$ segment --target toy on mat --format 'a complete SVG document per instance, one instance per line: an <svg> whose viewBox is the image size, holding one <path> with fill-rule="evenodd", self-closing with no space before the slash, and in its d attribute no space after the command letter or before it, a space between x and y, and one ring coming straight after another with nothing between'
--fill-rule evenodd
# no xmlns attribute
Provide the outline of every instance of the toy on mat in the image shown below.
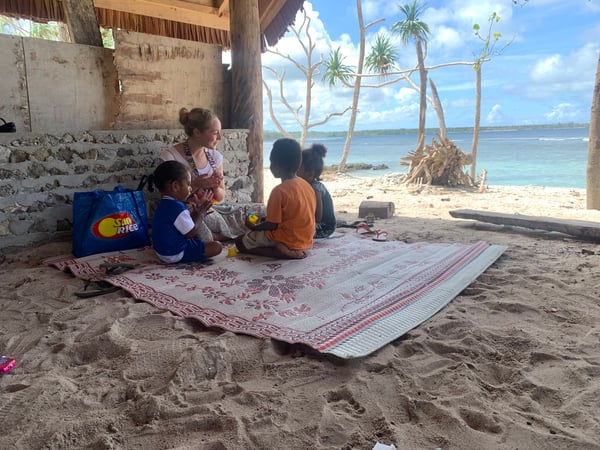
<svg viewBox="0 0 600 450"><path fill-rule="evenodd" d="M1 356L0 359L0 371L1 373L5 373L12 369L16 364L16 360L12 358Z"/></svg>

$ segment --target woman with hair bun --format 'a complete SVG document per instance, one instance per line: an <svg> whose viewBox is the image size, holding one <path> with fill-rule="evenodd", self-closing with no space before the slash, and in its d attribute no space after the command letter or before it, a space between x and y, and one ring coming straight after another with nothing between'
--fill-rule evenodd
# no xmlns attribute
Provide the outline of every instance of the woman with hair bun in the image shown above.
<svg viewBox="0 0 600 450"><path fill-rule="evenodd" d="M210 193L215 203L223 202L225 195L225 188L223 170L223 154L215 148L221 139L221 123L218 117L210 110L198 107L190 110L182 107L179 112L179 121L183 127L187 138L184 142L178 143L162 150L159 157L159 163L174 160L183 163L190 171L192 175L192 191L200 196L204 193ZM206 215L198 233L200 238L206 242L231 240L239 235L245 230L235 230L233 226L229 224L217 210L219 208L213 208L211 214Z"/></svg>

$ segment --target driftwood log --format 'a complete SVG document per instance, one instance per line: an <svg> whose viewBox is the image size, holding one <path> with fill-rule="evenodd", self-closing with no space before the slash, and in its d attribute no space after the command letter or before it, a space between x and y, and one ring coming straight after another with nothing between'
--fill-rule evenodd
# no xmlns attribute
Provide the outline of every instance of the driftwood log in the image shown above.
<svg viewBox="0 0 600 450"><path fill-rule="evenodd" d="M475 184L470 176L464 172L463 167L470 164L471 160L470 156L461 151L450 139L438 136L439 140L432 139L432 144L426 146L421 150L417 150L409 152L409 156L401 159L400 165L409 165L409 169L403 181L406 184L424 184L457 187L455 186L466 186L471 187Z"/></svg>
<svg viewBox="0 0 600 450"><path fill-rule="evenodd" d="M465 209L453 210L448 213L455 218L470 219L482 222L503 225L516 226L533 229L558 232L589 240L600 241L600 223L587 221L536 216L508 214L496 212Z"/></svg>

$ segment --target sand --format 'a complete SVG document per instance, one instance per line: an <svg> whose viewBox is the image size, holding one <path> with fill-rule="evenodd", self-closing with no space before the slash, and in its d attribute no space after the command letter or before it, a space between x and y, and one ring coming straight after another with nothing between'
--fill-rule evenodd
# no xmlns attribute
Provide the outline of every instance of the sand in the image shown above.
<svg viewBox="0 0 600 450"><path fill-rule="evenodd" d="M1 255L0 352L17 359L17 367L0 377L0 449L372 449L377 442L401 449L600 449L600 249L597 244L554 233L451 219L448 210L465 208L595 221L600 222L600 211L585 211L585 191L573 189L488 187L483 193L454 189L400 186L393 176L369 181L346 175L324 179L332 194L340 220L355 221L360 201L367 199L395 202L396 216L375 222L375 227L389 232L389 239L436 242L468 242L483 240L509 247L505 254L443 310L414 330L367 357L346 362L307 349L203 327L198 321L182 319L133 299L122 291L89 299L78 299L73 293L82 289L83 281L39 263L45 258L69 252L70 242L54 242L31 248L4 250ZM266 171L266 192L276 182Z"/></svg>

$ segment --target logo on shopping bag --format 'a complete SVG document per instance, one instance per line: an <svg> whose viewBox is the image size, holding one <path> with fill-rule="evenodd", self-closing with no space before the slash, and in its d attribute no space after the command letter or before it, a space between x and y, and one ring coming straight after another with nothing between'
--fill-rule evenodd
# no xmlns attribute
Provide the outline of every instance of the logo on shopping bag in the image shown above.
<svg viewBox="0 0 600 450"><path fill-rule="evenodd" d="M105 238L110 239L126 237L128 234L139 230L139 226L128 212L119 212L104 217L100 219L93 224L92 231L95 236L99 238Z"/></svg>

